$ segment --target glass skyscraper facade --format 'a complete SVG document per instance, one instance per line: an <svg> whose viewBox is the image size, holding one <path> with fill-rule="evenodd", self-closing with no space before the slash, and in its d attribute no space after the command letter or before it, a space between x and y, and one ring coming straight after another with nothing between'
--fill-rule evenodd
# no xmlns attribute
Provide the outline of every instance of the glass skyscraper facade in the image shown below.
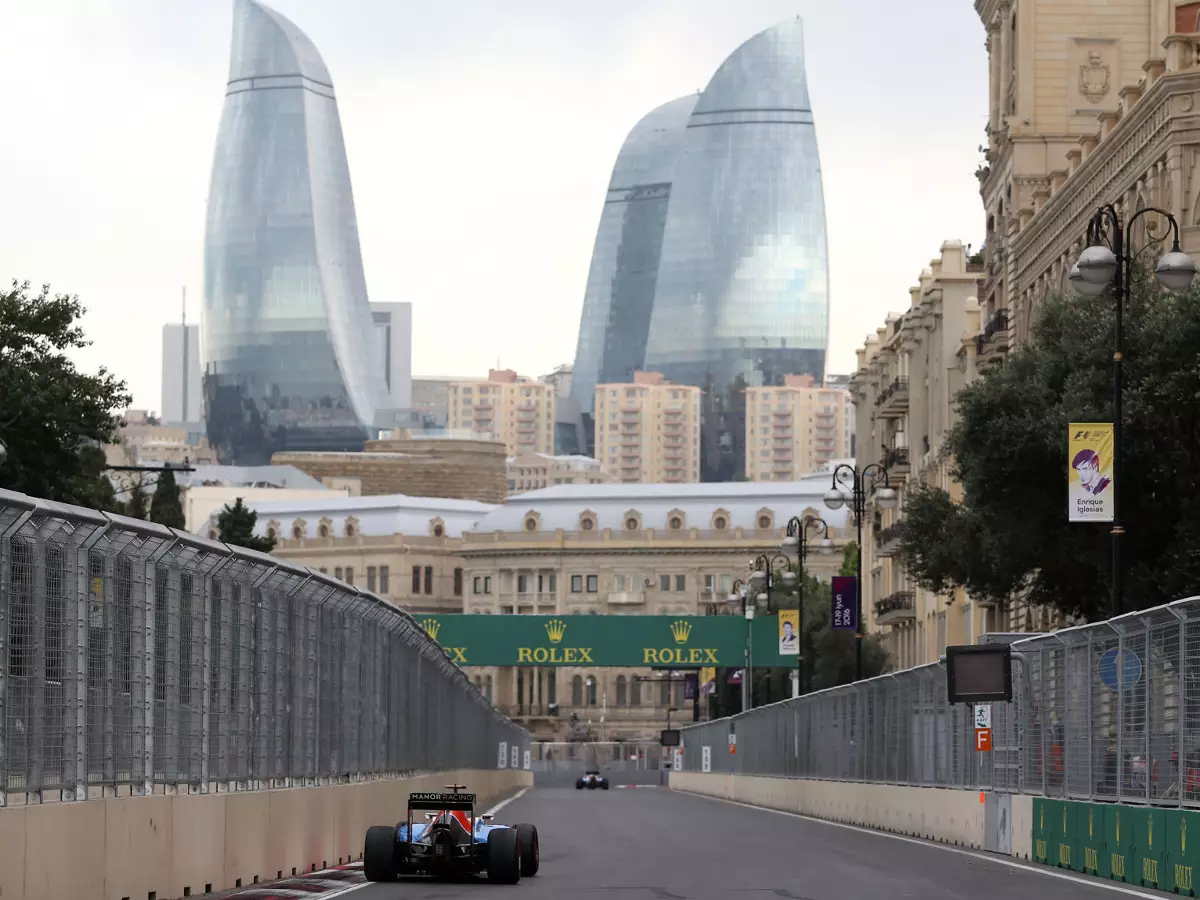
<svg viewBox="0 0 1200 900"><path fill-rule="evenodd" d="M795 18L760 33L741 45L716 72L693 109L675 171L644 365L674 381L703 387L702 479L727 482L744 470L745 444L744 386L781 384L786 374L810 374L822 381L828 337L829 301L825 212L817 142L805 74L802 20Z"/></svg>
<svg viewBox="0 0 1200 900"><path fill-rule="evenodd" d="M363 270L349 171L332 79L314 44L289 20L255 0L236 0L229 79L216 145L206 222L203 342L204 386L209 439L223 462L250 465L267 463L274 452L289 450L360 450L386 397Z"/></svg>
<svg viewBox="0 0 1200 900"><path fill-rule="evenodd" d="M698 96L694 95L675 100L654 110L637 123L624 142L614 167L594 246L581 319L571 393L583 414L586 430L590 435L595 386L601 383L630 381L635 370L642 368L672 187L672 171Z"/></svg>

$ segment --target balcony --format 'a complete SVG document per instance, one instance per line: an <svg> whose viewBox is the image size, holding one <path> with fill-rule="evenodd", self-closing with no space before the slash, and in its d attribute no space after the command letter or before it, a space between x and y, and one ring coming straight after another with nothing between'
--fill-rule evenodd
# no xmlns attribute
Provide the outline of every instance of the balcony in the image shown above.
<svg viewBox="0 0 1200 900"><path fill-rule="evenodd" d="M900 375L881 391L875 402L877 409L877 415L882 418L895 418L904 415L909 407L909 377Z"/></svg>
<svg viewBox="0 0 1200 900"><path fill-rule="evenodd" d="M875 611L876 621L878 625L895 624L916 620L916 605L914 592L905 590L896 592L880 600L875 603Z"/></svg>
<svg viewBox="0 0 1200 900"><path fill-rule="evenodd" d="M892 557L899 547L900 529L899 523L878 531L875 536L876 546L876 556L880 558Z"/></svg>
<svg viewBox="0 0 1200 900"><path fill-rule="evenodd" d="M888 471L889 476L893 475L898 476L907 475L910 470L910 456L908 447L897 447L886 451L882 460L884 468Z"/></svg>
<svg viewBox="0 0 1200 900"><path fill-rule="evenodd" d="M980 366L988 368L1000 363L1011 347L1009 315L1008 309L999 309L991 316L976 342L977 360Z"/></svg>
<svg viewBox="0 0 1200 900"><path fill-rule="evenodd" d="M621 606L644 605L645 601L645 591L621 591L608 593L607 601L610 606Z"/></svg>

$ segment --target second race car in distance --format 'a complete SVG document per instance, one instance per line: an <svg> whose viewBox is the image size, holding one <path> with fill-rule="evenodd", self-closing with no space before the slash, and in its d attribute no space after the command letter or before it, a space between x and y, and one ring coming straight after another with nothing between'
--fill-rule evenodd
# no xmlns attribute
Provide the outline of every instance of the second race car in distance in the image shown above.
<svg viewBox="0 0 1200 900"><path fill-rule="evenodd" d="M585 788L592 790L599 788L604 790L608 790L610 786L607 778L601 775L598 769L589 769L576 781L576 789L581 790Z"/></svg>

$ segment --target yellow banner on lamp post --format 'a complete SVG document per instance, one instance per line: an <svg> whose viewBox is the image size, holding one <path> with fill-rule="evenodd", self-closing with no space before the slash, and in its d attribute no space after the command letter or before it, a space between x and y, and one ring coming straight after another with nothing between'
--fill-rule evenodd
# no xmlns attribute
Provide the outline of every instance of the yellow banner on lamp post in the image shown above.
<svg viewBox="0 0 1200 900"><path fill-rule="evenodd" d="M799 655L800 638L799 631L799 610L779 610L778 615L779 643L779 655Z"/></svg>
<svg viewBox="0 0 1200 900"><path fill-rule="evenodd" d="M1071 423L1069 428L1068 463L1068 497L1070 522L1110 522L1114 521L1113 500L1113 485L1114 439L1112 423Z"/></svg>

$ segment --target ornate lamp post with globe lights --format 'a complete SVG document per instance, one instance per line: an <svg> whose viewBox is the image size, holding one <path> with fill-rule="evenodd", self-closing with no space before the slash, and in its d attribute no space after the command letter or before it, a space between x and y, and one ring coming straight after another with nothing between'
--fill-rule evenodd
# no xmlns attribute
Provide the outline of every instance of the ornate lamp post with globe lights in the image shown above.
<svg viewBox="0 0 1200 900"><path fill-rule="evenodd" d="M857 610L855 635L856 681L862 680L862 647L864 632L862 570L862 527L868 493L877 479L883 486L874 488L876 502L882 509L892 509L898 504L897 493L888 486L888 471L881 463L873 463L859 469L852 465L843 463L834 470L831 489L824 494L824 505L833 510L840 509L844 505L848 505L856 520L858 549L856 570L856 600Z"/></svg>
<svg viewBox="0 0 1200 900"><path fill-rule="evenodd" d="M809 551L809 542L808 537L810 532L820 536L817 545L818 552L825 555L833 553L833 544L828 535L828 525L821 518L809 515L803 518L793 517L787 523L785 537L781 545L781 551L787 557L795 556L797 560L798 576L793 578L797 585L798 601L798 629L797 696L804 694L804 562Z"/></svg>
<svg viewBox="0 0 1200 900"><path fill-rule="evenodd" d="M1157 263L1155 276L1162 287L1175 292L1185 292L1190 288L1197 273L1196 263L1180 247L1178 221L1169 213L1151 206L1137 210L1123 223L1115 205L1109 204L1099 208L1088 225L1086 247L1069 273L1069 281L1081 294L1096 298L1111 286L1115 303L1113 370L1112 549L1112 571L1111 602L1113 617L1123 614L1123 571L1121 548L1124 531L1121 518L1120 495L1122 480L1119 469L1122 455L1122 367L1124 347L1123 319L1124 309L1129 299L1133 267L1141 251L1134 251L1132 244L1132 227L1143 215L1152 214L1167 219L1173 246ZM1146 230L1151 237L1146 248L1164 242L1166 234L1154 239L1152 235L1157 229L1148 226Z"/></svg>

